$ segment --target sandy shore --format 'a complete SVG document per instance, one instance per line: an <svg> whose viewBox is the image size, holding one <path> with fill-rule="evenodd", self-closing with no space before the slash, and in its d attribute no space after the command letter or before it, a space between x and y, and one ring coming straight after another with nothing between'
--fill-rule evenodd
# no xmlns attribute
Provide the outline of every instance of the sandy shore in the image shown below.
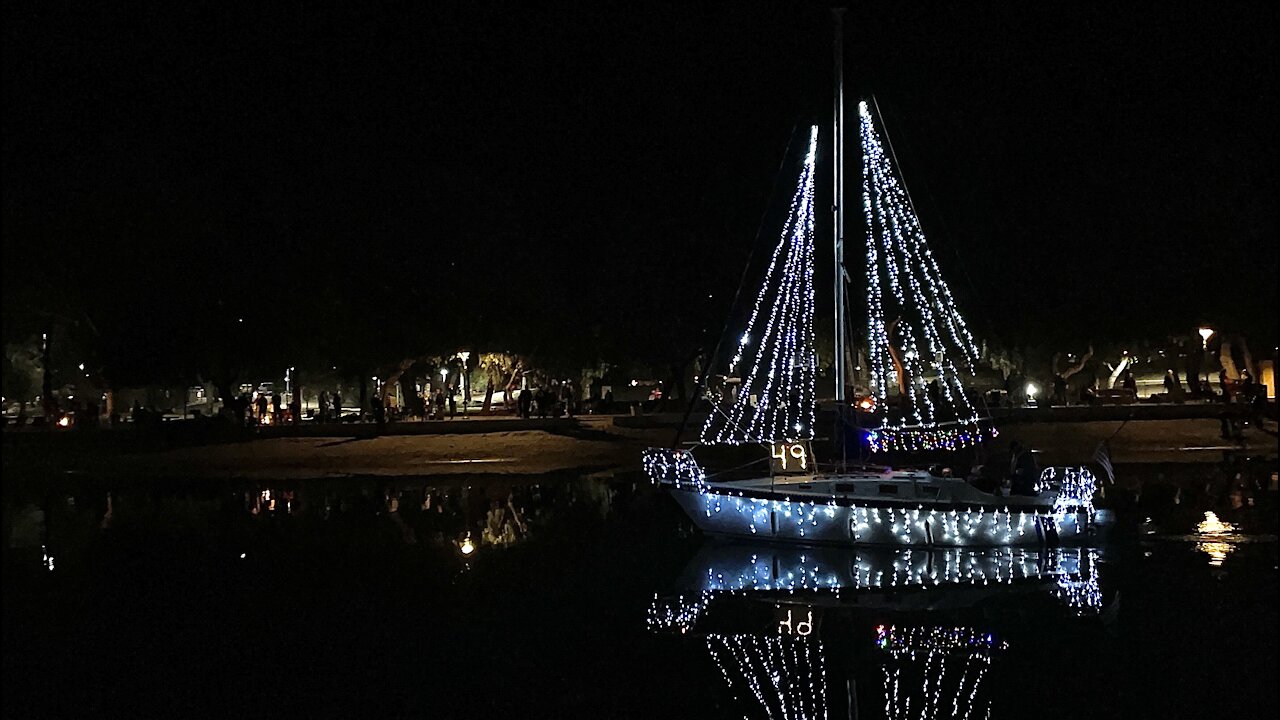
<svg viewBox="0 0 1280 720"><path fill-rule="evenodd" d="M596 430L570 435L537 430L449 435L395 435L365 438L333 437L276 438L116 455L103 464L102 470L115 474L224 478L292 479L343 476L420 476L474 474L538 474L581 469L597 470L633 464L638 469L642 448L670 441L671 432L612 429L608 432Z"/></svg>
<svg viewBox="0 0 1280 720"><path fill-rule="evenodd" d="M116 443L108 436L79 444L73 437L44 439L61 441L42 445L39 438L6 437L5 470L20 473L27 469L57 473L143 477L289 479L349 476L401 476L541 474L566 471L639 470L643 447L668 445L674 436L671 428L626 428L594 421L576 428L553 430L514 430L457 434L309 437L283 437L176 446L150 446L146 443ZM1275 425L1247 428L1244 443L1221 439L1217 420L1177 420L1113 421L1004 424L999 437L988 445L988 453L999 456L1013 439L1040 452L1041 465L1089 463L1099 443L1106 439L1113 462L1122 464L1218 463L1228 454L1276 457Z"/></svg>

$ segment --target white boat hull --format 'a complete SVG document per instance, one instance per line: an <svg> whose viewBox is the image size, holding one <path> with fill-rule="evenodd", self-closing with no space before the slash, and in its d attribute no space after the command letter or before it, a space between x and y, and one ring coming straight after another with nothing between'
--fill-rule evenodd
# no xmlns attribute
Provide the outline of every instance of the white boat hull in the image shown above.
<svg viewBox="0 0 1280 720"><path fill-rule="evenodd" d="M983 492L962 480L915 470L859 469L848 472L762 477L738 481L710 481L689 452L651 448L644 456L645 471L655 483L669 488L673 497L703 532L714 535L816 544L940 547L982 547L1079 544L1097 539L1100 518L1092 506L1093 478L1086 472L1063 473L1064 480L1049 472L1035 495L999 496Z"/></svg>
<svg viewBox="0 0 1280 720"><path fill-rule="evenodd" d="M984 547L1014 545L1050 545L1080 543L1091 538L1095 527L1087 512L1053 513L1046 508L1032 509L907 505L844 503L833 501L757 498L686 488L671 488L672 495L701 531L713 535L821 544L944 547Z"/></svg>

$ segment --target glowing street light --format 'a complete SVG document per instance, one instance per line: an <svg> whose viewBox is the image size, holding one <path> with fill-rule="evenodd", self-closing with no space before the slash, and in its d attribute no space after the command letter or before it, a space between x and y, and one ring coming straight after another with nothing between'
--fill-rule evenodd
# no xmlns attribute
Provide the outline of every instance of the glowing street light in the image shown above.
<svg viewBox="0 0 1280 720"><path fill-rule="evenodd" d="M464 417L466 416L470 398L470 391L468 365L467 365L471 352L464 350L458 352L457 355L462 361L462 377L463 411Z"/></svg>
<svg viewBox="0 0 1280 720"><path fill-rule="evenodd" d="M1212 337L1215 331L1211 328L1207 327L1199 327L1198 332L1202 339L1202 348L1207 350L1207 342L1210 337Z"/></svg>
<svg viewBox="0 0 1280 720"><path fill-rule="evenodd" d="M1202 339L1202 351L1207 352L1207 342L1209 338L1213 336L1215 331L1211 328L1206 326L1202 326L1197 331ZM1205 378L1204 381L1204 388L1208 389L1210 381L1207 361L1204 367Z"/></svg>

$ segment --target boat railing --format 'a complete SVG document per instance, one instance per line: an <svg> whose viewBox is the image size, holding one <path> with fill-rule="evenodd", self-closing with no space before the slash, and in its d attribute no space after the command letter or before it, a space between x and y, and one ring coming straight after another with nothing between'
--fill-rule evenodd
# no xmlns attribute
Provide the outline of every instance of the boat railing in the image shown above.
<svg viewBox="0 0 1280 720"><path fill-rule="evenodd" d="M643 455L643 467L648 478L656 484L665 484L679 488L689 486L703 491L708 487L705 473L689 451L665 448L647 448Z"/></svg>

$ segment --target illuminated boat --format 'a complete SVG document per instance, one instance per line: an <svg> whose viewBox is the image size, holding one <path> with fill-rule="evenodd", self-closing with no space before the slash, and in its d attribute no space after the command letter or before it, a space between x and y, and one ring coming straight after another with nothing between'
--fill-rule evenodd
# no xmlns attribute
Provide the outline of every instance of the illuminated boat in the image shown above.
<svg viewBox="0 0 1280 720"><path fill-rule="evenodd" d="M819 128L813 125L788 214L752 306L740 305L731 313L736 349L724 353L724 373L711 375L722 354L718 345L700 376L700 393L712 405L700 434L701 445L762 445L773 460L769 474L734 482L705 472L677 436L674 449L649 449L643 465L652 482L669 487L679 504L705 533L813 543L927 546L980 546L1070 543L1095 534L1100 518L1091 504L1096 482L1085 468L1065 468L1041 478L1034 495L1008 496L989 494L957 478L936 476L921 470L851 468L844 462L819 470L809 443L815 438L817 358L814 329L815 189ZM847 402L846 346L843 193L843 92L837 89L834 138L836 217L834 225L835 346L833 372L839 453L848 455L848 437L857 438L858 456L953 451L976 445L997 433L966 394L961 371L973 372L979 353L926 242L904 183L897 175L891 147L881 139L870 102L860 102L863 209L866 221L867 366L869 391Z"/></svg>
<svg viewBox="0 0 1280 720"><path fill-rule="evenodd" d="M768 476L754 479L717 482L708 479L689 450L648 449L643 460L647 474L670 493L699 528L706 534L818 544L959 547L1074 544L1094 539L1110 518L1092 505L1097 481L1087 468L1048 468L1042 475L1036 496L1006 496L988 494L960 479L934 476L925 471L859 470L850 472Z"/></svg>

